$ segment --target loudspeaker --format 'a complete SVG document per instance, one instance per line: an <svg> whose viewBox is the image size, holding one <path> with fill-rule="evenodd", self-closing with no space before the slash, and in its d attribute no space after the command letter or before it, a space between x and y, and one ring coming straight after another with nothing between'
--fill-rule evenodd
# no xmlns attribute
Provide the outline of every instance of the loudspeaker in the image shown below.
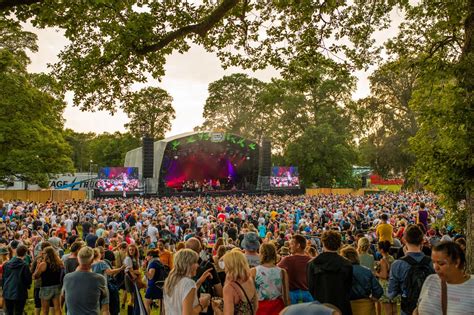
<svg viewBox="0 0 474 315"><path fill-rule="evenodd" d="M270 184L271 168L272 164L271 159L271 142L268 138L264 138L260 146L259 153L259 168L257 184L257 189L262 190L270 190Z"/></svg>
<svg viewBox="0 0 474 315"><path fill-rule="evenodd" d="M154 176L154 139L150 137L145 136L144 138L143 136L142 155L142 166L143 178L153 178Z"/></svg>
<svg viewBox="0 0 474 315"><path fill-rule="evenodd" d="M259 176L270 176L271 174L271 164L272 166L271 157L271 141L268 139L264 138L262 141L260 148L259 157Z"/></svg>

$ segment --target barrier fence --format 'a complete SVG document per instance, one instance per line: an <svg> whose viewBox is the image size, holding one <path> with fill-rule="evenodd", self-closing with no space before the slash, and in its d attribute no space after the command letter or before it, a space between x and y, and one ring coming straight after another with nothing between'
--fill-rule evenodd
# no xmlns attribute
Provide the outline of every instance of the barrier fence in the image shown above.
<svg viewBox="0 0 474 315"><path fill-rule="evenodd" d="M0 192L0 198L6 201L11 200L32 201L39 202L43 203L49 200L60 202L73 199L78 200L83 200L87 198L87 191L83 190L71 191L73 190L43 190L39 191L17 190L4 190Z"/></svg>

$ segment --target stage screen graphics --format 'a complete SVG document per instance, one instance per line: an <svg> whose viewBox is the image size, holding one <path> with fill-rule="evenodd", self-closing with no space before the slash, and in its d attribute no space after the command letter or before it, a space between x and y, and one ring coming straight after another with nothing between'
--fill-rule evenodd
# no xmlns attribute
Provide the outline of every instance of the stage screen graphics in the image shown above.
<svg viewBox="0 0 474 315"><path fill-rule="evenodd" d="M258 145L253 141L232 134L216 132L201 132L169 142L166 147L160 172L160 186L177 191L195 191L232 190L245 190L255 188L258 174Z"/></svg>
<svg viewBox="0 0 474 315"><path fill-rule="evenodd" d="M104 167L99 170L98 178L98 182L97 186L100 191L105 192L128 191L139 191L139 182L138 167Z"/></svg>
<svg viewBox="0 0 474 315"><path fill-rule="evenodd" d="M270 179L270 186L276 188L300 188L298 168L294 166L285 167L281 166L272 167L272 173Z"/></svg>

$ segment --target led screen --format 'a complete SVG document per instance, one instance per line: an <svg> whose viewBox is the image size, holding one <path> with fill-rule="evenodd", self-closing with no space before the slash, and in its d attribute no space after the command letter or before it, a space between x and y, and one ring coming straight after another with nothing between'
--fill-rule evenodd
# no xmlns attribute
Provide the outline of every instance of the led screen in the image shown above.
<svg viewBox="0 0 474 315"><path fill-rule="evenodd" d="M135 191L139 190L139 183L138 168L134 167L104 167L99 170L97 186L99 190L106 192L121 191Z"/></svg>
<svg viewBox="0 0 474 315"><path fill-rule="evenodd" d="M299 179L298 168L294 166L284 167L280 166L276 166L272 168L272 173L270 179L270 187L292 187L297 188L300 186Z"/></svg>

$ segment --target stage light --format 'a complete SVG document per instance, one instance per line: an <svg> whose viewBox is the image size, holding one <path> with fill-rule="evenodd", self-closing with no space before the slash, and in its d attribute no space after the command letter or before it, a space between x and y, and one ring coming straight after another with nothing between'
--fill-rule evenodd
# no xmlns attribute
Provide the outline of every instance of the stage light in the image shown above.
<svg viewBox="0 0 474 315"><path fill-rule="evenodd" d="M174 157L175 160L179 158L178 157L176 154Z"/></svg>
<svg viewBox="0 0 474 315"><path fill-rule="evenodd" d="M248 156L245 158L248 160L250 160L250 157Z"/></svg>

